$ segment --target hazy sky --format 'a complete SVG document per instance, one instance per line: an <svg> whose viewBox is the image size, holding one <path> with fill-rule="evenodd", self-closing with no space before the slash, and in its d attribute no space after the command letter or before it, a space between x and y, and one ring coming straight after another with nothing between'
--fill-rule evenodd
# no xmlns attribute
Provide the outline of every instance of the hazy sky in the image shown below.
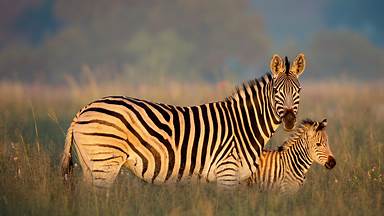
<svg viewBox="0 0 384 216"><path fill-rule="evenodd" d="M323 30L349 30L359 32L370 39L374 43L380 46L384 46L384 15L383 11L384 5L384 1L376 0L326 0L322 1L310 0L291 0L285 1L271 0L267 1L257 0L253 0L256 10L263 14L266 28L270 35L279 46L287 40L306 41L313 34Z"/></svg>
<svg viewBox="0 0 384 216"><path fill-rule="evenodd" d="M292 40L297 41L305 41L310 35L322 30L331 29L346 29L359 32L367 37L374 43L380 46L384 46L384 1L376 0L327 0L323 1L309 0L289 0L285 1L273 0L264 1L262 0L253 0L254 9L261 13L265 27L273 41L277 49L288 41ZM53 33L61 28L61 23L54 13L54 6L55 0L0 0L0 39L1 45L17 38L26 39L32 43L37 43L41 41L45 35Z"/></svg>

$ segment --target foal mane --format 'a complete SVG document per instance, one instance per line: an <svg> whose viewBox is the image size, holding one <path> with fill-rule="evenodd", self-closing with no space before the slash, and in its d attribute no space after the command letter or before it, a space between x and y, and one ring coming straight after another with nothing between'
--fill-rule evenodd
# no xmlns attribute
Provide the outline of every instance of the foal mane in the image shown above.
<svg viewBox="0 0 384 216"><path fill-rule="evenodd" d="M298 140L301 139L303 134L312 128L311 126L313 126L316 122L316 121L309 119L304 119L296 129L290 134L289 138L285 141L284 141L282 145L278 147L278 151L282 151L289 148L290 147Z"/></svg>

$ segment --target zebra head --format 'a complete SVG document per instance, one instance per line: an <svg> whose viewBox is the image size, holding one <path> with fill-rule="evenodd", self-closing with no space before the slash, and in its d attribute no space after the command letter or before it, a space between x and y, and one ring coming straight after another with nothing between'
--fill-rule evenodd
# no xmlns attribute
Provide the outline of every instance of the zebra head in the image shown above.
<svg viewBox="0 0 384 216"><path fill-rule="evenodd" d="M325 118L323 121L319 122L314 121L308 134L308 139L309 151L311 156L314 161L320 164L325 166L327 169L331 169L336 165L336 161L331 151L330 147L328 143L328 136L325 130L325 128L327 124L327 120Z"/></svg>
<svg viewBox="0 0 384 216"><path fill-rule="evenodd" d="M301 88L299 83L298 78L303 72L305 68L305 59L304 54L300 53L291 65L287 57L283 60L280 56L276 55L273 56L270 64L270 68L273 76L273 89L272 96L274 100L275 106L275 110L278 116L284 123L284 130L291 130L294 128L299 104L299 93Z"/></svg>

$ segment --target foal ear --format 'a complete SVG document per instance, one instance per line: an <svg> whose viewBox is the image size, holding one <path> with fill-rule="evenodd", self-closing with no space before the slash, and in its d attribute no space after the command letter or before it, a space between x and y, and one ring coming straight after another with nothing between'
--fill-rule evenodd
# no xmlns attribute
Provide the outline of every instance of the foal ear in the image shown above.
<svg viewBox="0 0 384 216"><path fill-rule="evenodd" d="M298 77L304 72L306 64L305 55L303 53L299 53L301 54L298 54L293 63L290 69L290 71L296 75Z"/></svg>
<svg viewBox="0 0 384 216"><path fill-rule="evenodd" d="M319 131L324 129L327 125L327 119L322 120L324 121L319 122L319 124L317 128L316 127L316 131Z"/></svg>
<svg viewBox="0 0 384 216"><path fill-rule="evenodd" d="M275 78L281 73L285 71L284 63L282 58L276 54L274 54L271 60L270 65L270 69L272 73L274 78Z"/></svg>

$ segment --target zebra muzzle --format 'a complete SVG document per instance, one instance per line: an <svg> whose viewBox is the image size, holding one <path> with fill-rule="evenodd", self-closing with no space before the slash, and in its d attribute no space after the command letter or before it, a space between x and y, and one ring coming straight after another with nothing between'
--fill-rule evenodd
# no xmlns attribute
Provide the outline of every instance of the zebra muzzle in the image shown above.
<svg viewBox="0 0 384 216"><path fill-rule="evenodd" d="M284 123L284 129L289 131L293 129L295 125L296 119L296 117L293 111L294 110L287 110L284 115L282 119Z"/></svg>
<svg viewBox="0 0 384 216"><path fill-rule="evenodd" d="M332 169L336 164L336 160L331 156L329 156L327 162L325 163L325 167L328 169Z"/></svg>

